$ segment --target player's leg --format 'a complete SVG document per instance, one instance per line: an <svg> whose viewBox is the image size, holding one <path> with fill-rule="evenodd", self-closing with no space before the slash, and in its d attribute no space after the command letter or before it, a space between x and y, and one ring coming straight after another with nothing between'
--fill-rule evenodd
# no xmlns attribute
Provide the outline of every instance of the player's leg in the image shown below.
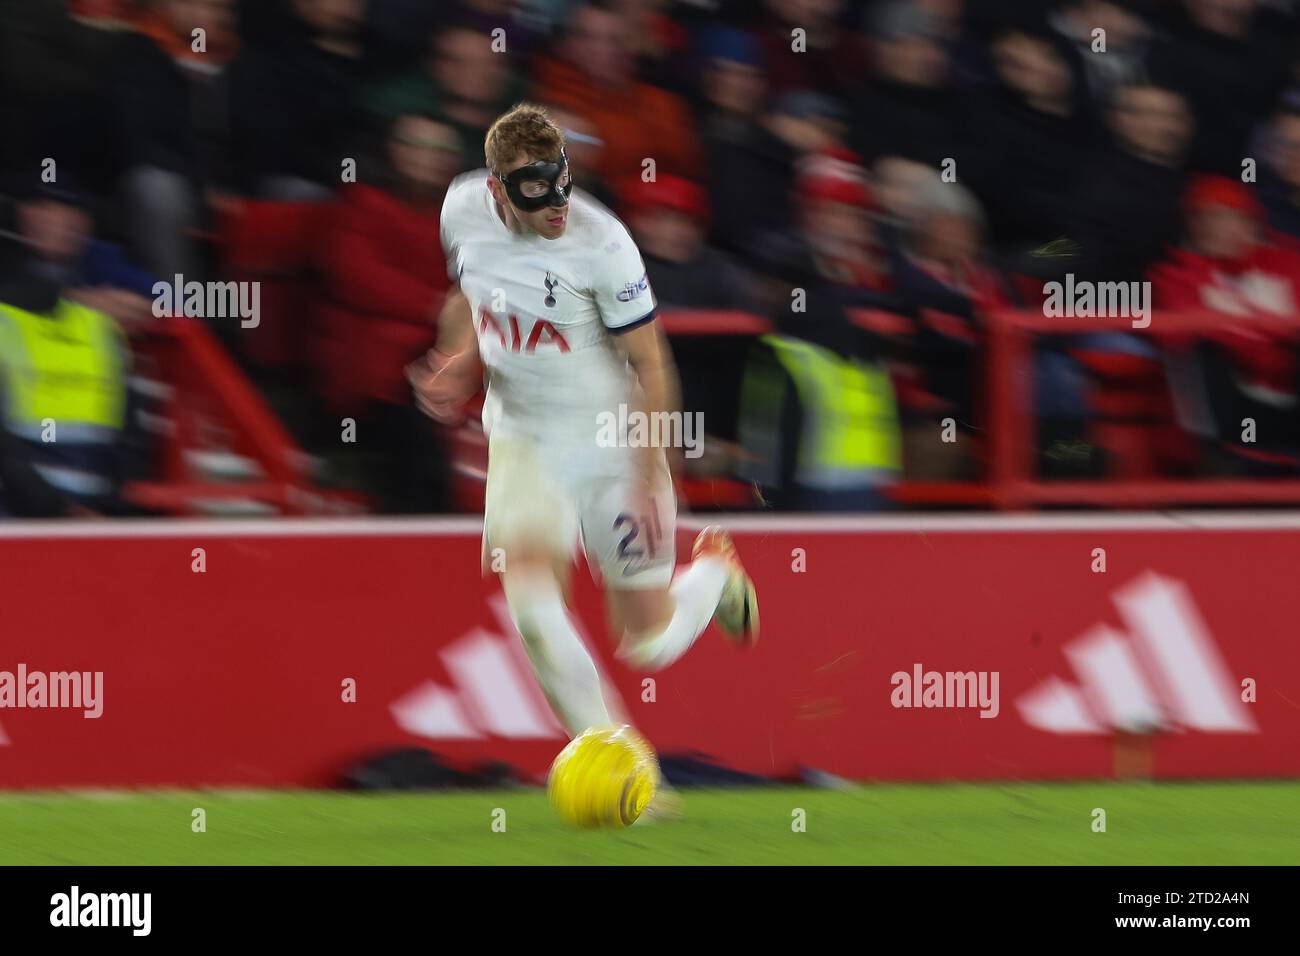
<svg viewBox="0 0 1300 956"><path fill-rule="evenodd" d="M557 484L547 479L530 447L494 437L490 444L484 532L484 563L499 573L511 616L522 637L524 647L540 684L558 719L572 736L592 726L611 723L599 673L569 613L565 597L577 531L576 511Z"/></svg>
<svg viewBox="0 0 1300 956"><path fill-rule="evenodd" d="M639 492L632 481L608 482L582 504L582 527L589 558L600 567L605 582L607 601L615 633L622 635L619 655L643 669L661 669L683 656L713 619L742 642L751 643L757 636L757 604L752 585L739 562L729 536L717 528L706 529L697 539L692 562L674 571L676 506L665 464L662 482L652 495Z"/></svg>
<svg viewBox="0 0 1300 956"><path fill-rule="evenodd" d="M754 586L735 556L730 537L718 526L709 526L696 541L695 560L679 568L669 588L610 588L607 594L615 619L621 621L624 637L619 656L646 670L658 670L671 665L689 649L713 620L738 644L753 644L758 634L758 606Z"/></svg>
<svg viewBox="0 0 1300 956"><path fill-rule="evenodd" d="M613 723L604 697L599 673L570 616L563 594L564 582L548 555L524 555L511 562L510 569L501 575L510 614L521 635L525 649L541 687L555 714L571 737L589 727Z"/></svg>

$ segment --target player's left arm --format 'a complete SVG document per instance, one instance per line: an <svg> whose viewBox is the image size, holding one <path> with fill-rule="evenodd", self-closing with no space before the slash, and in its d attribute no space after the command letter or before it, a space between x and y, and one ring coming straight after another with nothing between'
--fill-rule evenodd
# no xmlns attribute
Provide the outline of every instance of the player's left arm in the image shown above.
<svg viewBox="0 0 1300 956"><path fill-rule="evenodd" d="M617 340L628 360L641 388L644 410L652 416L658 412L678 412L681 408L680 382L670 348L658 322L651 320L617 336ZM683 449L668 447L665 451L674 479L681 478Z"/></svg>
<svg viewBox="0 0 1300 956"><path fill-rule="evenodd" d="M603 322L625 355L640 384L645 413L680 412L680 384L670 348L656 319L656 304L644 263L634 242L623 224L616 221L602 241L591 275L591 290ZM666 449L669 465L675 478L681 475L682 449ZM652 476L658 456L649 449L645 459L646 474Z"/></svg>

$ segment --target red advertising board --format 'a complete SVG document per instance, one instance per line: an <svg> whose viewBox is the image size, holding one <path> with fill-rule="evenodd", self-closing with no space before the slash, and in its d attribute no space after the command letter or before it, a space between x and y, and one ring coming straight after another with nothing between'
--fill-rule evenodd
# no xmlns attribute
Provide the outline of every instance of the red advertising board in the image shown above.
<svg viewBox="0 0 1300 956"><path fill-rule="evenodd" d="M851 778L893 780L1101 778L1132 771L1168 778L1300 775L1300 588L1300 517L1093 516L1027 518L742 519L730 523L760 593L764 631L758 648L739 652L711 629L682 660L657 674L636 673L614 659L597 588L580 575L578 615L622 708L662 752L695 752L745 771L788 778L804 766ZM0 787L119 786L315 786L332 784L351 761L380 750L421 744L460 764L499 760L540 775L565 741L534 681L493 581L480 578L476 522L322 520L259 523L175 522L79 525L14 524L0 528ZM56 674L102 675L94 705L57 707ZM696 524L682 527L678 552L686 555ZM44 674L46 692L17 701Z"/></svg>

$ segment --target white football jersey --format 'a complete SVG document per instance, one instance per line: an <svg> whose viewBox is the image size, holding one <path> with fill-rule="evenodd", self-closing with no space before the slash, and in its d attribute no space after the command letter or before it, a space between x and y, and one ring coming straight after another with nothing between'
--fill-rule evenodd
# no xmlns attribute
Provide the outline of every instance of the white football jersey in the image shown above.
<svg viewBox="0 0 1300 956"><path fill-rule="evenodd" d="M537 440L554 452L562 447L578 453L595 445L599 413L614 412L631 398L636 380L611 336L653 319L656 306L641 256L625 226L604 206L575 188L571 194L566 232L556 240L512 232L499 216L487 184L489 170L483 169L461 175L448 188L441 214L441 233L450 275L468 298L487 376L484 430Z"/></svg>

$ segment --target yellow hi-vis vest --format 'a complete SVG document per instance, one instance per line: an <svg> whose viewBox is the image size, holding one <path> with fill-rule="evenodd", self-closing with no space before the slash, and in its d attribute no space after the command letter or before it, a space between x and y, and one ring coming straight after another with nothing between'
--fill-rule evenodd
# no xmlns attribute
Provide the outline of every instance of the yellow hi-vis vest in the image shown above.
<svg viewBox="0 0 1300 956"><path fill-rule="evenodd" d="M40 441L44 420L54 421L58 440L85 441L108 440L124 426L126 392L123 367L124 343L120 330L110 317L84 306L60 298L51 315L40 315L0 303L0 387L4 388L5 428L22 437Z"/></svg>
<svg viewBox="0 0 1300 956"><path fill-rule="evenodd" d="M803 409L803 433L798 454L795 481L803 487L825 490L851 489L877 484L893 476L901 468L901 440L892 385L886 370L876 365L840 355L828 349L798 339L780 335L764 335L761 340L769 346L794 383ZM742 401L742 443L766 458L770 467L779 441L774 430L779 429L781 394L761 374L747 375ZM775 484L775 470L767 474L770 483Z"/></svg>

